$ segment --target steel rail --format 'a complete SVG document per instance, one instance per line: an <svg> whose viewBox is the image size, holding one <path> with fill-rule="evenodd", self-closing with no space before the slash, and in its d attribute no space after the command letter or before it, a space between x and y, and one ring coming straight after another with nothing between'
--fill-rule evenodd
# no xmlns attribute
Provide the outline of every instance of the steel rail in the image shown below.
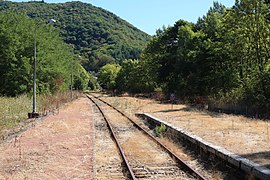
<svg viewBox="0 0 270 180"><path fill-rule="evenodd" d="M113 138L115 141L122 157L124 161L126 166L128 169L130 175L133 180L136 180L135 174L134 173L128 162L128 161L121 146L120 145L120 144L117 139L114 131L112 127L112 126L109 121L106 117L104 113L98 105L91 97L87 95L88 98L93 102L100 112L105 120L113 137ZM98 99L97 97L96 99Z"/></svg>
<svg viewBox="0 0 270 180"><path fill-rule="evenodd" d="M196 178L203 180L206 180L206 178L204 177L198 172L186 163L177 155L173 152L165 145L160 141L148 132L137 123L134 121L129 117L125 114L110 104L103 100L93 95L91 95L95 98L101 101L107 105L114 109L122 115L128 119L137 127L146 134L150 137L159 145L170 154L177 163L179 163L182 168L188 172L193 176Z"/></svg>

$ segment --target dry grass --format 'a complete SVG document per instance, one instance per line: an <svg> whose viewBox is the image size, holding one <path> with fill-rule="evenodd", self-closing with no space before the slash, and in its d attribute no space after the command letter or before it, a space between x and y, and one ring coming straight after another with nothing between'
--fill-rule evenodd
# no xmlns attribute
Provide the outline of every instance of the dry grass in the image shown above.
<svg viewBox="0 0 270 180"><path fill-rule="evenodd" d="M50 111L54 111L58 109L63 104L71 101L70 92L59 92L52 95L42 95L38 97L38 103L37 101L38 107L38 112L44 115L45 115ZM80 96L80 93L78 92L73 92L73 98L76 99Z"/></svg>
<svg viewBox="0 0 270 180"><path fill-rule="evenodd" d="M20 95L22 96L14 97L0 97L0 138L2 134L3 136L4 131L11 129L15 127L21 122L27 119L28 113L33 111L32 110L32 98L26 95ZM71 100L69 92L63 92L61 93L57 93L53 95L41 95L37 97L37 111L43 115L45 115L50 111L54 111L59 108L62 104L69 102ZM78 98L79 94L78 92L74 92L74 98Z"/></svg>
<svg viewBox="0 0 270 180"><path fill-rule="evenodd" d="M270 162L269 155L270 157L270 121L264 120L247 118L243 116L230 115L218 113L212 113L204 110L200 110L181 104L175 104L172 109L171 104L165 104L149 99L145 99L130 97L110 97L103 95L103 99L130 114L141 112L149 113L168 122L173 125L179 127L200 137L213 144L221 146L237 154L239 154L256 162L269 166Z"/></svg>

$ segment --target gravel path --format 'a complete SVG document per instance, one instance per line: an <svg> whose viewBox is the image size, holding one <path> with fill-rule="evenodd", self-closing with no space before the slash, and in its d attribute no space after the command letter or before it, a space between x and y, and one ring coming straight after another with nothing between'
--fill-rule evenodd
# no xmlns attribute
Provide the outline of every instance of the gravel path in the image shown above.
<svg viewBox="0 0 270 180"><path fill-rule="evenodd" d="M34 123L35 125L15 138L0 144L0 179L50 179L93 179L94 175L93 173L94 125L90 101L87 98L83 97L74 101L61 109L57 114L49 116L44 120L38 123Z"/></svg>

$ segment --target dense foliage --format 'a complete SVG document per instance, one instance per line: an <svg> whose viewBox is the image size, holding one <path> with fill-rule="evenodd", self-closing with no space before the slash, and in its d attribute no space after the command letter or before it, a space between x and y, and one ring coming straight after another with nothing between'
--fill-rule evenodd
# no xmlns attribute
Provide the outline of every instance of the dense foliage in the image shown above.
<svg viewBox="0 0 270 180"><path fill-rule="evenodd" d="M5 2L0 2L0 11L11 10L18 12L25 12L29 16L36 19L44 20L54 18L57 22L53 25L61 29L61 33L63 38L66 43L74 45L75 52L84 56L87 60L82 62L87 71L97 71L102 66L108 63L118 63L125 59L137 59L143 48L150 39L150 36L113 14L107 11L87 3L78 2L56 3L51 4L42 2L24 2L20 3L3 1Z"/></svg>
<svg viewBox="0 0 270 180"><path fill-rule="evenodd" d="M100 69L98 76L99 83L101 87L106 89L108 90L112 90L116 89L116 77L117 77L119 72L121 68L119 65L115 64L108 64L104 66Z"/></svg>
<svg viewBox="0 0 270 180"><path fill-rule="evenodd" d="M73 55L70 48L62 40L59 35L59 31L54 28L51 24L47 24L44 22L32 20L24 14L19 14L7 12L1 12L0 15L0 89L0 95L15 96L32 91L33 77L34 47L34 38L36 33L37 61L37 93L50 93L61 90L68 89L70 83L71 61L74 65L73 70L75 71L81 67L78 61L73 61ZM87 73L83 72L75 76L80 78L84 74L83 81L87 81Z"/></svg>
<svg viewBox="0 0 270 180"><path fill-rule="evenodd" d="M102 88L113 91L117 91L119 93L123 92L138 93L146 93L153 92L156 86L155 82L154 82L150 76L145 76L145 72L142 72L145 70L144 65L141 61L137 60L126 59L120 64L122 65L116 64L108 64L102 67L99 71L98 78L99 84L100 84Z"/></svg>
<svg viewBox="0 0 270 180"><path fill-rule="evenodd" d="M121 63L121 68L116 78L116 87L119 92L127 92L136 93L140 92L144 93L151 92L153 91L155 86L149 77L150 76L144 76L145 72L142 72L143 68L143 64L138 60L134 60L128 59L130 60L124 60L122 64Z"/></svg>
<svg viewBox="0 0 270 180"><path fill-rule="evenodd" d="M144 51L142 57L142 63L146 64L145 69L146 75L153 77L153 80L167 93L172 92L176 93L178 97L186 98L190 98L198 96L208 96L222 98L229 103L242 104L259 107L265 111L270 108L270 30L270 15L269 4L262 0L237 0L235 4L232 8L227 9L222 5L218 3L214 3L214 5L204 17L200 18L196 24L180 20L172 27L165 28L157 31L157 33Z"/></svg>
<svg viewBox="0 0 270 180"><path fill-rule="evenodd" d="M128 60L121 63L122 67L116 79L117 89L132 92L141 92L147 89L161 88L165 94L174 93L181 99L193 100L199 97L206 100L213 99L225 104L230 104L240 106L244 105L248 109L257 109L256 113L269 113L270 103L270 13L269 2L262 0L237 0L235 4L232 8L227 8L221 4L216 2L206 15L198 19L197 23L192 23L182 20L177 21L174 26L157 30L156 34L144 50L140 61L134 60Z"/></svg>

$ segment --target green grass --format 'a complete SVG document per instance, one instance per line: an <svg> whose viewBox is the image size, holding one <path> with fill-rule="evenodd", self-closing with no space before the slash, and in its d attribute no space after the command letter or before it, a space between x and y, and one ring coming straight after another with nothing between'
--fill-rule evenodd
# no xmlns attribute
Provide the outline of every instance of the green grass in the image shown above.
<svg viewBox="0 0 270 180"><path fill-rule="evenodd" d="M0 138L4 131L10 129L11 129L15 127L21 122L27 120L29 111L30 112L32 112L32 97L30 97L26 95L20 95L22 96L14 97L0 97ZM42 115L49 111L52 111L59 108L62 104L69 102L71 100L69 92L60 92L62 93L57 93L53 95L39 95L37 98L37 111ZM73 93L73 98L77 98L79 95L78 91Z"/></svg>

